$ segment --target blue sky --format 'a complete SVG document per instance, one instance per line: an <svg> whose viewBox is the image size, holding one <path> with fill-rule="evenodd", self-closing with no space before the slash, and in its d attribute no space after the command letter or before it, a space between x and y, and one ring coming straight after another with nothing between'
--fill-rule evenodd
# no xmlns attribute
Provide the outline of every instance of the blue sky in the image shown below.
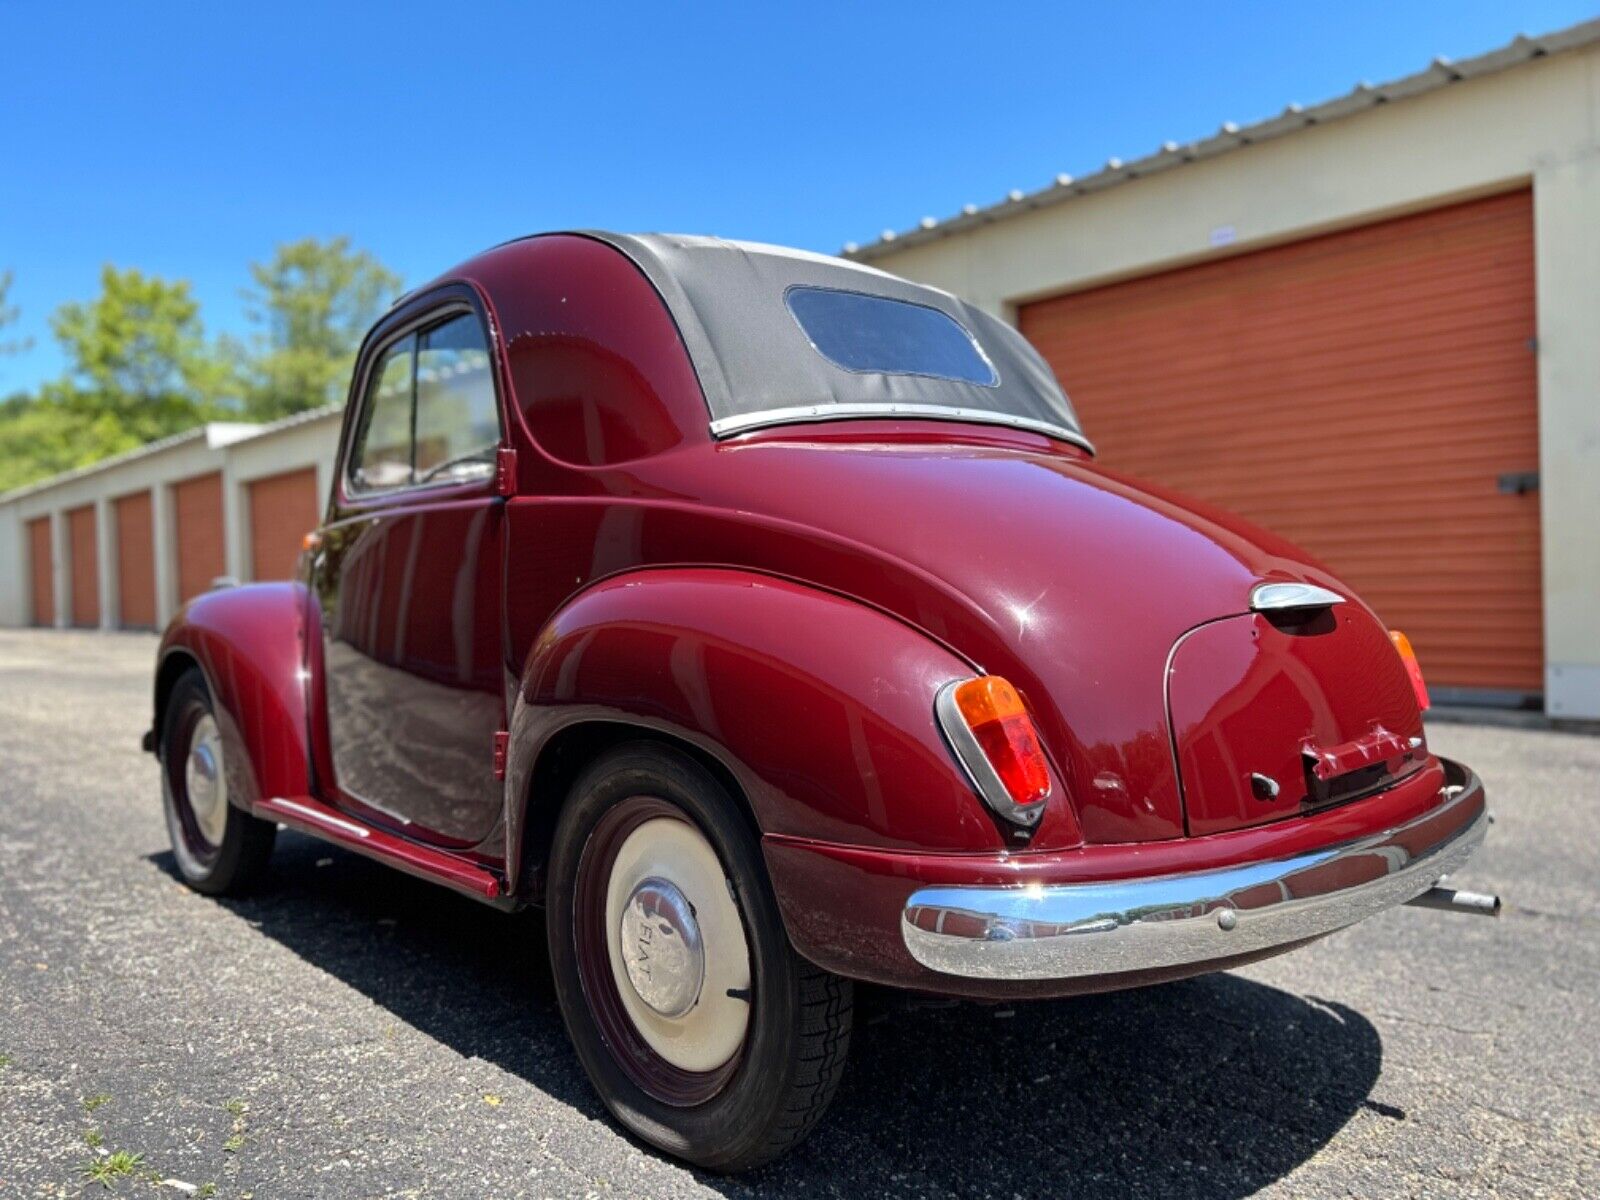
<svg viewBox="0 0 1600 1200"><path fill-rule="evenodd" d="M589 226L716 233L826 250L1045 183L1058 172L1087 173L1112 156L1128 158L1275 112L1419 69L1437 54L1461 58L1597 15L1594 3L1079 4L537 5L447 3L336 7L331 4L0 3L0 267L16 271L12 294L35 348L0 362L0 396L61 371L46 319L60 302L92 296L105 261L193 281L210 330L243 332L239 294L248 264L292 237L348 234L416 284L484 246L539 229Z"/></svg>

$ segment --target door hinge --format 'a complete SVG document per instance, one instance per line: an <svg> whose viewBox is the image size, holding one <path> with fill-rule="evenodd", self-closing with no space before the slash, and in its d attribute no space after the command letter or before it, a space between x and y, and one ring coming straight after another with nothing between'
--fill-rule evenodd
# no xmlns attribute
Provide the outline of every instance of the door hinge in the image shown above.
<svg viewBox="0 0 1600 1200"><path fill-rule="evenodd" d="M496 494L503 497L509 497L515 493L517 471L516 466L517 458L515 448L503 447L497 450L495 465L495 486Z"/></svg>
<svg viewBox="0 0 1600 1200"><path fill-rule="evenodd" d="M502 781L506 778L509 746L509 731L499 731L494 734L493 749L493 769L495 780Z"/></svg>

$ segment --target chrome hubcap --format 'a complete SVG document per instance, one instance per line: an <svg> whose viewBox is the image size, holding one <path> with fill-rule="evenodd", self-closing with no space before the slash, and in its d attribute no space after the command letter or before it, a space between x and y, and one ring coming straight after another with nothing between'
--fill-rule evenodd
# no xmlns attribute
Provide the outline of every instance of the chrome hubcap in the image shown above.
<svg viewBox="0 0 1600 1200"><path fill-rule="evenodd" d="M622 916L619 934L627 977L638 997L657 1013L670 1019L686 1015L699 998L705 975L705 957L701 934L692 905L676 885L655 876L642 881L628 898Z"/></svg>
<svg viewBox="0 0 1600 1200"><path fill-rule="evenodd" d="M220 734L213 718L208 713L198 719L190 735L189 749L185 764L185 790L189 806L199 833L213 847L221 845L225 833L227 814L227 783L223 772Z"/></svg>

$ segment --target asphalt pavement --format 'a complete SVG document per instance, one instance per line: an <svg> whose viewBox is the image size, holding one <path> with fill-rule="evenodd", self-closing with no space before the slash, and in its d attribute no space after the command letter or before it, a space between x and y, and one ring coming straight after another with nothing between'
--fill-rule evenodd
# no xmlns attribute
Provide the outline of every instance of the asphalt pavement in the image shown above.
<svg viewBox="0 0 1600 1200"><path fill-rule="evenodd" d="M567 1044L551 990L538 914L505 915L296 834L281 834L269 887L244 901L205 899L177 882L160 811L157 765L137 747L147 723L154 638L141 635L0 631L0 1198L65 1195L284 1197L937 1196L1600 1196L1600 739L1571 733L1441 723L1429 731L1435 749L1473 764L1485 781L1497 819L1486 846L1455 882L1507 898L1498 922L1410 908L1387 913L1294 953L1243 970L1136 992L1009 1007L905 1008L890 994L865 994L846 1079L823 1125L795 1154L755 1174L725 1180L682 1167L633 1142L608 1121Z"/></svg>

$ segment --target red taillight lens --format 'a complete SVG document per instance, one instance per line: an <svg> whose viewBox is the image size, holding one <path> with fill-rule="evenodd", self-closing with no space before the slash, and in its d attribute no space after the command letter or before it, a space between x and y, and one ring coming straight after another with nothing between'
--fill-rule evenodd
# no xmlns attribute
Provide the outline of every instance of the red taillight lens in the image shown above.
<svg viewBox="0 0 1600 1200"><path fill-rule="evenodd" d="M1406 635L1397 630L1390 630L1389 636L1404 665L1411 683L1419 707L1423 712L1429 709L1430 701L1421 670L1414 651Z"/></svg>
<svg viewBox="0 0 1600 1200"><path fill-rule="evenodd" d="M954 690L955 707L1014 805L1025 806L1036 804L1048 797L1051 787L1048 766L1036 732L1018 693L1004 678L984 676L961 683Z"/></svg>

